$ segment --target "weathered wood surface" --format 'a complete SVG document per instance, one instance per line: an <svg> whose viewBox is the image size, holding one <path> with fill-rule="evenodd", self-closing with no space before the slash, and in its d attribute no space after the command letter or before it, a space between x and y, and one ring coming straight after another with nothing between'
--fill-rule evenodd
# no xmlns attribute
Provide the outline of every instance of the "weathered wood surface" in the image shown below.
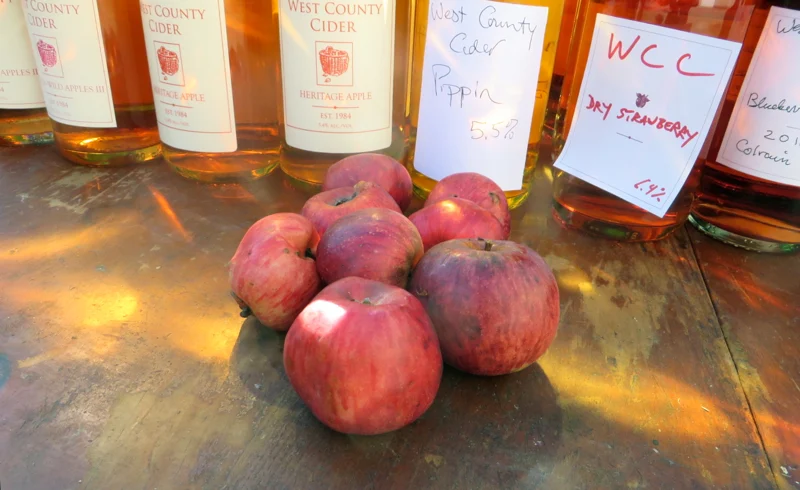
<svg viewBox="0 0 800 490"><path fill-rule="evenodd" d="M772 488L776 485L686 232L658 244L626 245L603 241L560 229L550 217L548 170L539 170L532 200L515 212L513 237L537 249L556 272L562 292L562 325L554 345L538 365L511 376L483 380L447 370L435 405L414 425L383 437L348 437L328 431L311 416L286 381L281 358L282 337L240 317L228 294L225 265L248 226L267 213L298 210L307 196L290 188L279 173L245 186L207 186L180 179L161 164L134 169L99 170L74 167L46 149L0 149L0 447L0 485L5 489L226 489L373 488L377 489L634 488Z"/></svg>
<svg viewBox="0 0 800 490"><path fill-rule="evenodd" d="M692 240L726 338L768 456L772 471L779 487L783 489L800 489L800 269L800 256L776 256L755 254L721 244L693 230Z"/></svg>

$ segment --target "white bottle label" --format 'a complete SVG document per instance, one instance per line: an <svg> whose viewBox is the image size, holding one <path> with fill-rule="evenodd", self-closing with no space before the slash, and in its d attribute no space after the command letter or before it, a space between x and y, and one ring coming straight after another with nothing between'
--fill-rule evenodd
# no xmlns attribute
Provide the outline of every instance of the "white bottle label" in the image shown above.
<svg viewBox="0 0 800 490"><path fill-rule="evenodd" d="M50 0L33 0L25 2L24 9L34 55L39 71L40 81L49 117L58 122L80 127L109 128L117 127L106 59L106 55L96 0L72 0L68 3Z"/></svg>
<svg viewBox="0 0 800 490"><path fill-rule="evenodd" d="M574 115L565 145L554 166L606 191L659 217L664 216L681 190L699 155L729 81L741 47L738 43L648 24L599 14L596 20L590 51Z"/></svg>
<svg viewBox="0 0 800 490"><path fill-rule="evenodd" d="M289 146L309 151L331 153L352 153L374 151L389 147L392 139L392 116L395 15L396 1L355 0L351 2L288 0L280 0L280 34L285 132L286 141Z"/></svg>
<svg viewBox="0 0 800 490"><path fill-rule="evenodd" d="M237 142L225 15L224 0L140 0L147 52L160 137L165 144L184 150L202 152L234 152L237 148Z"/></svg>
<svg viewBox="0 0 800 490"><path fill-rule="evenodd" d="M778 183L800 187L800 65L797 61L800 50L800 12L773 6L770 11L731 116L718 156L717 161L743 173Z"/></svg>
<svg viewBox="0 0 800 490"><path fill-rule="evenodd" d="M0 55L0 108L7 109L20 109L43 108L45 104L37 76L37 68L31 51L30 40L26 31L24 15L22 9L22 0L0 0L0 46L2 46L2 55Z"/></svg>
<svg viewBox="0 0 800 490"><path fill-rule="evenodd" d="M421 95L414 161L415 169L437 181L457 172L476 172L491 178L505 191L521 189L530 133L548 14L547 7L521 5L482 0L441 0L430 3L423 65Z"/></svg>

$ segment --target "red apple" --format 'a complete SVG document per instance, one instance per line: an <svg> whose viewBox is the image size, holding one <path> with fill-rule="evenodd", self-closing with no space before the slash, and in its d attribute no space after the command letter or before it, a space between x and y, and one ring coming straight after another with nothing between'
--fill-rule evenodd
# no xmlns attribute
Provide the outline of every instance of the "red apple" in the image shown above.
<svg viewBox="0 0 800 490"><path fill-rule="evenodd" d="M361 181L350 187L344 187L328 190L311 197L302 208L301 213L313 223L318 233L321 237L330 225L340 218L357 210L371 208L385 208L400 212L399 208L393 198L383 189L375 183Z"/></svg>
<svg viewBox="0 0 800 490"><path fill-rule="evenodd" d="M424 309L417 299L405 290L378 282L349 276L324 288L296 319L286 337L284 347L284 365L289 379L299 396L322 423L336 431L349 434L374 435L397 430L413 422L431 406L440 385L443 366L436 334Z"/></svg>
<svg viewBox="0 0 800 490"><path fill-rule="evenodd" d="M242 309L242 316L247 316L251 313L265 326L280 331L288 329L296 317L320 290L321 284L313 258L308 257L317 247L319 236L310 221L300 215L292 213L277 213L259 220L248 229L228 265L230 285L234 297Z"/></svg>
<svg viewBox="0 0 800 490"><path fill-rule="evenodd" d="M323 184L323 191L339 187L352 186L361 181L373 182L381 187L389 193L403 211L407 210L412 198L412 181L410 175L404 166L393 158L386 155L371 153L363 153L349 156L333 164L327 171Z"/></svg>
<svg viewBox="0 0 800 490"><path fill-rule="evenodd" d="M439 243L456 238L471 238L502 239L506 238L500 223L491 213L473 202L460 198L453 198L439 201L412 214L409 219L415 225L421 236L425 251Z"/></svg>
<svg viewBox="0 0 800 490"><path fill-rule="evenodd" d="M490 241L479 239L457 239L439 244L427 252L415 270L409 288L425 307L437 331L445 362L458 369L477 375L499 375L520 371L535 362L548 349L556 335L560 314L558 286L551 270L538 254L526 246L509 241Z"/></svg>
<svg viewBox="0 0 800 490"><path fill-rule="evenodd" d="M434 204L439 201L456 197L465 199L474 202L494 215L501 223L504 235L503 239L510 237L511 219L507 200L503 191L494 181L478 173L465 172L453 174L440 180L433 188L424 205L426 207Z"/></svg>
<svg viewBox="0 0 800 490"><path fill-rule="evenodd" d="M424 251L421 237L413 224L404 216L398 212L380 208L360 210L343 217L332 224L321 238L317 251L317 267L320 275L325 282L330 283L349 276L354 276L378 281L400 287L405 287L410 272L420 259Z"/></svg>

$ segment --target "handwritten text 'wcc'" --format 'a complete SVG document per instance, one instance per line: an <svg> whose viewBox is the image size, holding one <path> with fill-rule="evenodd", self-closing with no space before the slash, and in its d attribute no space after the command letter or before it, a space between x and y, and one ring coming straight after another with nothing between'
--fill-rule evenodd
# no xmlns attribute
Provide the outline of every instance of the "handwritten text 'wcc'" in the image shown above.
<svg viewBox="0 0 800 490"><path fill-rule="evenodd" d="M465 32L459 32L450 39L448 47L451 52L464 56L491 56L501 49L504 44L527 36L528 50L532 48L537 26L533 25L525 18L518 20L510 20L499 18L495 6L486 6L477 14L465 12L464 7L460 6L456 9L445 8L442 3L431 4L430 12L431 22L451 22L455 24L463 25L471 17L475 17L475 22L486 32L508 32L515 39L496 39L491 42L484 42L476 37L472 38ZM435 95L445 94L449 99L449 104L451 108L457 100L459 107L463 107L465 98L469 96L496 104L503 104L485 88L481 89L477 80L473 88L471 84L467 86L456 83L450 83L451 67L444 64L432 64L433 71Z"/></svg>
<svg viewBox="0 0 800 490"><path fill-rule="evenodd" d="M622 107L618 113L615 119L645 126L652 126L672 133L677 139L684 140L681 146L683 148L699 134L699 132L693 132L678 121L673 121L656 115L650 116L641 113L636 110ZM657 60L658 50L658 45L654 43L644 46L639 46L641 36L637 36L630 45L626 48L620 40L615 43L614 33L610 33L607 56L610 61L616 53L620 61L625 61L632 53L636 53L638 60L646 67L652 69L665 69L665 60ZM714 76L714 73L695 72L683 65L691 59L691 53L684 53L675 60L674 69L678 75L688 77L705 77ZM613 104L602 102L588 93L589 99L588 104L585 108L594 112L599 112L603 114L603 120L606 120L611 112Z"/></svg>

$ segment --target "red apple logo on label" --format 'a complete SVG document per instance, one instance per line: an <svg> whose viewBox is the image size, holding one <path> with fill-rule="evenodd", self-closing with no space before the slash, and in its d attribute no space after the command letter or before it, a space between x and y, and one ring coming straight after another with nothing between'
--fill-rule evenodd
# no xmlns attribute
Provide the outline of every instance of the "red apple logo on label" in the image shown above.
<svg viewBox="0 0 800 490"><path fill-rule="evenodd" d="M328 46L319 52L319 59L323 70L323 74L326 82L331 82L330 77L337 77L346 73L349 67L350 57L346 51L334 49L332 46Z"/></svg>
<svg viewBox="0 0 800 490"><path fill-rule="evenodd" d="M643 108L650 100L647 95L639 93L636 94L636 99L635 106L639 108Z"/></svg>
<svg viewBox="0 0 800 490"><path fill-rule="evenodd" d="M167 49L162 46L157 51L157 55L161 71L165 75L163 80L167 80L169 76L175 75L179 70L180 65L178 56L176 52Z"/></svg>
<svg viewBox="0 0 800 490"><path fill-rule="evenodd" d="M52 67L56 65L58 61L57 53L55 47L47 43L40 39L37 43L37 48L42 64L46 67Z"/></svg>

